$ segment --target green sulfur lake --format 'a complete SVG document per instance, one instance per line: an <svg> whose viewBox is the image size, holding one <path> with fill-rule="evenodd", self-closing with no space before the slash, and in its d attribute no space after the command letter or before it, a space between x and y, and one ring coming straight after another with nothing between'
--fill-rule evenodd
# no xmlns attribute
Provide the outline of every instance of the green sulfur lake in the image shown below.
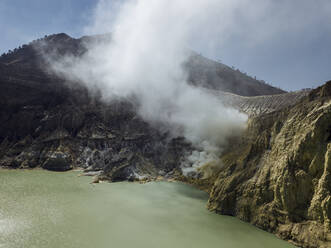
<svg viewBox="0 0 331 248"><path fill-rule="evenodd" d="M295 247L273 235L232 217L219 215L208 211L205 207L208 198L207 194L187 185L179 183L157 182L143 184L123 182L119 183L112 183L91 184L91 177L79 177L79 172L58 173L40 170L0 170L0 248L130 248L242 248L278 248Z"/></svg>

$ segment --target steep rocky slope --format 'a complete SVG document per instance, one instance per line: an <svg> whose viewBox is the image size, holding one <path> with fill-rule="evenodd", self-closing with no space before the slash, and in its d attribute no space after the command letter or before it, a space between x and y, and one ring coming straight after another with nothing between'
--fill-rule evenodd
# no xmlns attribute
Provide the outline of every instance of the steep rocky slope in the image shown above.
<svg viewBox="0 0 331 248"><path fill-rule="evenodd" d="M211 190L208 208L222 214L233 215L278 235L283 238L303 247L331 247L331 142L331 81L321 87L316 89L294 106L253 118L249 120L248 127L244 136L238 140L234 140L228 150L222 157L223 165Z"/></svg>
<svg viewBox="0 0 331 248"><path fill-rule="evenodd" d="M286 107L291 106L295 104L302 98L308 95L310 91L308 90L303 90L294 92L290 92L281 94L260 96L248 97L242 96L221 91L209 90L209 93L217 96L222 101L225 106L233 107L245 113L250 117L257 116L268 113L285 108Z"/></svg>
<svg viewBox="0 0 331 248"><path fill-rule="evenodd" d="M193 85L203 87L208 89L215 90L232 93L237 95L246 96L259 96L280 94L285 93L285 91L267 84L263 81L257 80L241 72L237 69L230 68L230 67L222 63L213 61L195 53L193 53L189 61L184 65L189 72L189 76L188 81Z"/></svg>
<svg viewBox="0 0 331 248"><path fill-rule="evenodd" d="M51 170L61 171L79 167L96 172L100 171L110 180L142 179L140 177L155 177L160 174L166 174L178 167L178 163L181 159L186 148L191 149L181 138L170 140L167 135L160 132L143 121L135 115L134 108L127 103L121 102L115 102L109 106L96 102L95 99L86 97L86 102L79 102L71 97L62 99L62 103L51 106L39 105L25 105L15 111L6 112L2 111L1 135L3 136L0 147L0 166L16 168L28 168L41 167Z"/></svg>
<svg viewBox="0 0 331 248"><path fill-rule="evenodd" d="M132 178L140 178L145 175L154 176L161 174L174 173L173 169L178 168L185 153L193 149L182 138L170 139L166 133L162 133L140 119L135 113L134 104L121 101L115 101L107 104L100 102L97 94L91 94L80 84L73 82L69 83L51 73L44 58L49 54L60 56L67 54L78 56L86 52L86 43L110 41L111 35L84 37L76 40L65 34L56 34L35 41L0 57L0 165L8 167L42 167L55 170L65 170L75 167L79 167L102 171L104 176L113 180ZM227 88L228 91L233 92L241 88L250 88L253 95L262 93L271 94L277 89L270 86L261 84L255 80L227 69L222 73L219 68L227 67L194 54L192 59L188 63L191 83L200 86L211 88L222 88L226 78L236 78L238 87ZM213 75L210 80L204 76ZM194 74L198 70L205 72Z"/></svg>
<svg viewBox="0 0 331 248"><path fill-rule="evenodd" d="M74 39L64 34L59 34L36 41L1 57L0 64L0 166L15 168L27 168L41 167L52 170L66 170L77 167L81 167L96 172L103 172L104 176L113 181L146 177L155 177L160 174L164 175L176 169L186 150L191 150L190 145L180 138L170 139L166 133L162 133L139 118L136 114L133 102L117 100L107 104L100 102L97 91L92 94L85 88L74 82L69 83L51 73L47 69L47 63L40 54L55 49L58 55L69 54L77 56L85 52L84 42L92 40L96 42L104 37L84 37L80 39Z"/></svg>

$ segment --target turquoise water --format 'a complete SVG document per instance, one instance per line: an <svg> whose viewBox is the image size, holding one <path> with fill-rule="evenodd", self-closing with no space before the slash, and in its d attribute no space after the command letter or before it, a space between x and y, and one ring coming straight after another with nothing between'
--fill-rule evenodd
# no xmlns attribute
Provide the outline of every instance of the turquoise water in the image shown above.
<svg viewBox="0 0 331 248"><path fill-rule="evenodd" d="M78 177L78 172L57 173L40 170L23 171L19 170L0 170L0 248L7 248L105 248L124 248L128 247L161 248L224 248L284 248L293 246L284 241L280 240L273 235L258 229L233 217L223 216L212 213L205 209L207 194L187 185L176 183L159 182L146 184L128 183L103 183L95 185L89 183L92 179L88 177Z"/></svg>

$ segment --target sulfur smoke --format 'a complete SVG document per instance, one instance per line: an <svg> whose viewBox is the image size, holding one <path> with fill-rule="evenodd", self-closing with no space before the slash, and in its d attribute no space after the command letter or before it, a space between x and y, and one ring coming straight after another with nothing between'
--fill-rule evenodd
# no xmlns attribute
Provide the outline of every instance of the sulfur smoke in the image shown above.
<svg viewBox="0 0 331 248"><path fill-rule="evenodd" d="M210 32L207 24L214 21L220 30L225 30L228 5L234 6L233 1L199 0L135 0L123 2L118 2L102 0L97 6L92 22L87 28L88 33L102 33L111 32L111 41L104 43L92 43L88 45L88 52L81 58L66 57L53 63L53 69L65 76L80 81L93 90L94 88L101 89L102 97L106 101L117 97L130 99L133 95L138 100L139 104L138 114L145 120L154 125L161 123L173 137L183 136L198 149L187 156L187 160L183 165L183 170L185 174L196 169L209 162L217 161L219 154L225 146L228 137L237 133L245 126L246 116L233 109L224 107L220 100L199 88L191 86L187 83L187 73L182 67L190 55L190 41L200 35L205 38ZM222 19L225 23L216 23L220 14L224 15Z"/></svg>

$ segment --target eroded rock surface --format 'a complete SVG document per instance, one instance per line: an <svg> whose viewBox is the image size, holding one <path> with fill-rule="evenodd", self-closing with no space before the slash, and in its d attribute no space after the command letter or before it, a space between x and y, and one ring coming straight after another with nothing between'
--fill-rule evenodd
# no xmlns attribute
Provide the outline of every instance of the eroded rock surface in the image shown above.
<svg viewBox="0 0 331 248"><path fill-rule="evenodd" d="M248 97L242 96L220 91L211 91L211 93L219 97L222 102L227 106L235 108L251 117L255 117L264 114L270 113L275 111L280 110L289 106L292 106L299 102L301 99L309 94L310 90L300 90L302 91L291 92L279 94L271 95L260 96Z"/></svg>
<svg viewBox="0 0 331 248"><path fill-rule="evenodd" d="M223 166L212 188L208 204L208 208L222 214L233 215L260 227L296 244L303 247L331 247L331 159L331 81L327 84L313 91L294 106L250 119L247 131L242 138L232 142L232 146L222 155Z"/></svg>

